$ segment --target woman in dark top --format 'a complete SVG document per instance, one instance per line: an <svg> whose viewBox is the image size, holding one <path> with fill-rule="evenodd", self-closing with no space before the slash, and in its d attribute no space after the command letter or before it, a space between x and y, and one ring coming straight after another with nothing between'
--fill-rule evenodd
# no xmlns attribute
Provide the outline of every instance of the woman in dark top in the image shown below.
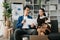
<svg viewBox="0 0 60 40"><path fill-rule="evenodd" d="M42 35L49 34L50 30L50 28L48 24L44 22L49 19L46 17L45 10L42 8L39 9L39 14L37 20L38 28L37 26L38 35Z"/></svg>

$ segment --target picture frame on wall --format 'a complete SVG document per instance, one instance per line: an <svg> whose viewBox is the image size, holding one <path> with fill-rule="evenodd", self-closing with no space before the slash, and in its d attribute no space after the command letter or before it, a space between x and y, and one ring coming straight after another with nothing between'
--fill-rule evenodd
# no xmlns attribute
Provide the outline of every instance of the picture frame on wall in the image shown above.
<svg viewBox="0 0 60 40"><path fill-rule="evenodd" d="M23 15L23 4L21 3L13 3L11 4L12 10L12 20L18 20L18 17Z"/></svg>

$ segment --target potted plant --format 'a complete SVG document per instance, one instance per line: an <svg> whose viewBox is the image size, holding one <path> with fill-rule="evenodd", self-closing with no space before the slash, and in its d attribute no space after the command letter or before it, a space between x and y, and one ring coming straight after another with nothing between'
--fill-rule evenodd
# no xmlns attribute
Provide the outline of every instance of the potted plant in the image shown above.
<svg viewBox="0 0 60 40"><path fill-rule="evenodd" d="M4 13L5 25L9 27L10 25L10 18L12 13L10 12L12 11L9 3L5 2L7 3L3 3L4 11Z"/></svg>

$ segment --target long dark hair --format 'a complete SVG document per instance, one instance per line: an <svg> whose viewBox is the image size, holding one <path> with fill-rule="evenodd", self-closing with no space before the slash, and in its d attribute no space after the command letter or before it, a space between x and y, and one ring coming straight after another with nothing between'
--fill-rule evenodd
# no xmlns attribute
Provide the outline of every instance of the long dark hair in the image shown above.
<svg viewBox="0 0 60 40"><path fill-rule="evenodd" d="M43 15L46 16L45 11L43 8L38 9L41 10L44 12ZM40 16L38 13L38 18L39 20Z"/></svg>
<svg viewBox="0 0 60 40"><path fill-rule="evenodd" d="M44 23L45 23L45 19L41 20L40 19L40 15L38 13L38 17L37 20L38 26L41 26L43 22ZM43 15L46 16L45 11L43 8L38 9L43 11Z"/></svg>

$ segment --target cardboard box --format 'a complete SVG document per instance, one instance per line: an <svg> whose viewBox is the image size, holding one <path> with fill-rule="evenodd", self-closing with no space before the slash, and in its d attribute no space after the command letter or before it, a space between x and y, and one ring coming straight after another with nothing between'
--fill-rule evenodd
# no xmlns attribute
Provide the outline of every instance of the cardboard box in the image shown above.
<svg viewBox="0 0 60 40"><path fill-rule="evenodd" d="M30 40L49 40L47 35L44 36L32 35L30 36Z"/></svg>

